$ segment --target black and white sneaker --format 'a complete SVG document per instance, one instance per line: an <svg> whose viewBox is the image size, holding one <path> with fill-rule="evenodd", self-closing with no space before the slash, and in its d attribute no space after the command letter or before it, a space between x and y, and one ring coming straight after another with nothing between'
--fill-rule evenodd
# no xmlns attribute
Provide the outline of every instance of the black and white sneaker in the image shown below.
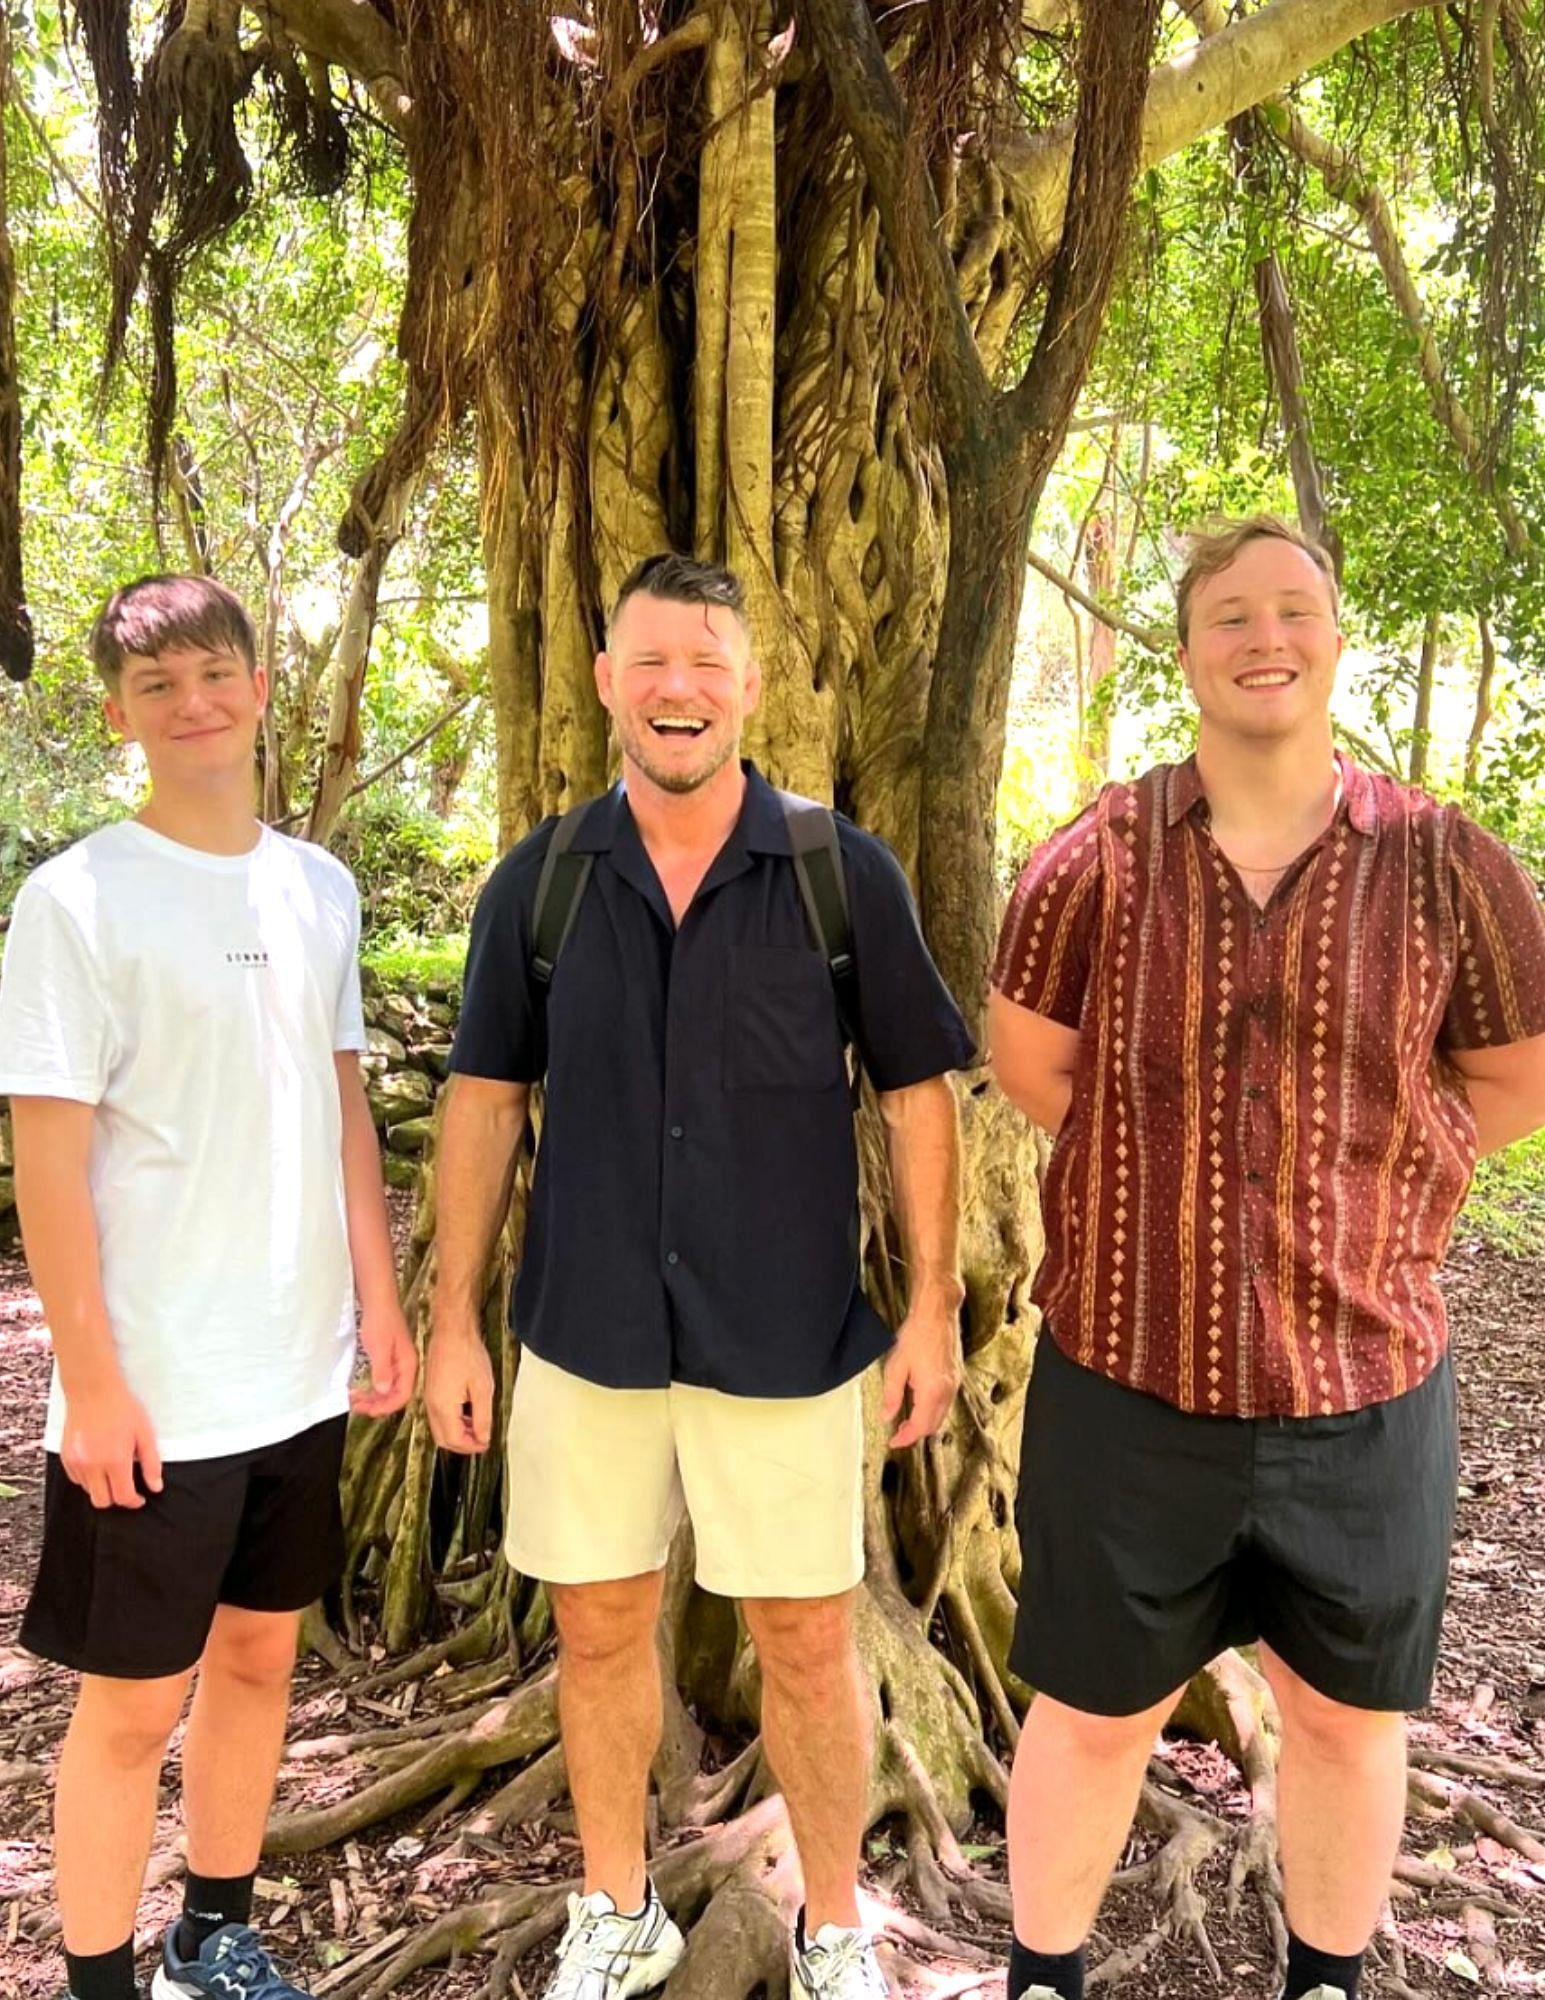
<svg viewBox="0 0 1545 2000"><path fill-rule="evenodd" d="M278 1971L252 1928L234 1923L222 1926L204 1941L195 1957L183 1959L177 1948L178 1925L174 1923L166 1935L161 1961L152 1979L151 2000L310 2000L308 1996Z"/></svg>
<svg viewBox="0 0 1545 2000"><path fill-rule="evenodd" d="M542 2000L633 2000L633 1996L653 1993L663 1986L686 1950L683 1936L650 1885L642 1912L631 1916L619 1912L611 1898L600 1890L587 1896L571 1895L568 1900L568 1924L559 1948L557 1966Z"/></svg>

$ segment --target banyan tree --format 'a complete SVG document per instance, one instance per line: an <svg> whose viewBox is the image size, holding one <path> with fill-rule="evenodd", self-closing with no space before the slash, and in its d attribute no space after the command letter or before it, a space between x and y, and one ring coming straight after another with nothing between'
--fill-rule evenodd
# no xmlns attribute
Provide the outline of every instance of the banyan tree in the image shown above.
<svg viewBox="0 0 1545 2000"><path fill-rule="evenodd" d="M1135 178L1230 120L1258 156L1311 143L1291 87L1362 37L1445 36L1466 48L1482 127L1503 137L1535 56L1522 0L1433 8L1405 0L1265 0L1257 7L1133 0L423 0L171 0L144 51L130 0L73 0L97 89L116 348L142 299L151 331L150 454L162 475L176 410L174 323L179 277L251 199L254 131L277 132L314 187L337 186L354 132L367 120L401 145L412 192L401 421L389 449L360 476L339 539L359 562L351 672L338 683L326 782L340 798L352 777L375 584L424 466L456 434L476 438L501 832L505 842L608 782L610 746L590 674L607 604L638 558L667 546L729 561L746 579L767 691L749 748L775 782L834 803L890 842L911 873L933 951L968 1015L979 1020L998 912L993 817L1030 524L1068 427L1124 254ZM959 1842L975 1811L1000 1808L1026 1690L1006 1667L1018 1566L1013 1513L1020 1415L1036 1325L1028 1291L1039 1249L1034 1139L978 1072L963 1078L967 1383L941 1435L891 1459L872 1412L861 1638L877 1716L872 1815L892 1818L920 1907L939 1928L962 1908L1003 1915L1006 1892L976 1875ZM376 1776L331 1805L274 1822L274 1852L306 1851L408 1808L472 1808L471 1833L497 1834L563 1797L547 1603L498 1553L499 1460L438 1465L421 1412L354 1438L345 1479L353 1545L342 1613L354 1633L368 1607L392 1657L375 1684L450 1666L469 1697L460 1709L359 1742ZM661 1890L696 1927L670 1995L733 2000L777 1979L792 1866L786 1821L759 1752L756 1661L731 1606L697 1592L677 1547L662 1639L676 1692L657 1769ZM1158 1840L1156 1920L1207 1947L1195 1866L1232 1841L1236 1885L1271 1902L1272 1734L1251 1669L1227 1660L1194 1691L1191 1716L1238 1760L1259 1810L1241 1833L1153 1787L1143 1811ZM495 1974L562 1920L554 1892L516 1885L490 1902L445 1912L342 1989L383 1992L413 1969L486 1938L500 1945ZM894 1319L902 1281L875 1121L862 1111L866 1283ZM502 1307L521 1232L521 1181L484 1319L505 1398L516 1361ZM432 1278L433 1164L424 1173L410 1280L421 1320ZM1378 219L1346 161L1320 160L1374 236ZM1433 355L1432 395L1451 437L1465 419ZM273 112L259 128L247 107L261 85ZM1505 478L1493 463L1485 491L1505 508Z"/></svg>

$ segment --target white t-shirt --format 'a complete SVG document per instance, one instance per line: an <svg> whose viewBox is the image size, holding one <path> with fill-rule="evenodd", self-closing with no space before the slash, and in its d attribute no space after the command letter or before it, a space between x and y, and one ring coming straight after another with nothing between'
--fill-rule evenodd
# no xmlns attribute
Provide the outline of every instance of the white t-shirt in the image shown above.
<svg viewBox="0 0 1545 2000"><path fill-rule="evenodd" d="M0 1094L62 1097L95 1105L89 1169L106 1305L126 1382L150 1415L164 1459L217 1457L276 1442L346 1410L355 1348L353 1287L347 1240L334 1051L365 1047L357 965L360 905L349 871L318 847L266 830L247 855L207 855L129 821L99 831L37 869L19 893L0 971ZM44 1444L59 1450L65 1408L55 1369Z"/></svg>

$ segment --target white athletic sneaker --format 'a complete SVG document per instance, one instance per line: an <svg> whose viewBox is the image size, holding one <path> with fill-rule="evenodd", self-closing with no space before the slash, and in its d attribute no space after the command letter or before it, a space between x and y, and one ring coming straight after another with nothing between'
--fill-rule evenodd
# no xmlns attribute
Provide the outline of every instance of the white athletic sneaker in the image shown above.
<svg viewBox="0 0 1545 2000"><path fill-rule="evenodd" d="M1346 2000L1345 1990L1327 1985L1320 1985L1304 1996L1304 2000Z"/></svg>
<svg viewBox="0 0 1545 2000"><path fill-rule="evenodd" d="M684 1939L650 1884L643 1911L635 1916L623 1915L605 1892L568 1897L568 1924L559 1948L557 1965L543 2000L629 2000L662 1987L685 1952Z"/></svg>
<svg viewBox="0 0 1545 2000"><path fill-rule="evenodd" d="M891 1989L879 1965L872 1937L864 1929L851 1929L827 1923L801 1949L796 1938L791 1947L791 1985L793 2000L890 2000Z"/></svg>

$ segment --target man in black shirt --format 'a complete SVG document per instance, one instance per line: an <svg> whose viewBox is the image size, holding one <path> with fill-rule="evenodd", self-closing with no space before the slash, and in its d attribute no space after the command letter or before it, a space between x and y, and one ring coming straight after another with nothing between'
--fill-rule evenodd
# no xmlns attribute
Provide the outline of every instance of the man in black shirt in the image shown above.
<svg viewBox="0 0 1545 2000"><path fill-rule="evenodd" d="M663 1984L683 1947L644 1873L645 1788L662 1721L655 1629L666 1553L684 1512L691 1515L703 1587L741 1598L762 1669L764 1742L789 1804L807 1891L793 1946L792 1991L813 2000L878 2000L887 1990L855 1902L870 1766L869 1717L855 1657L851 1609L863 1568L861 1373L891 1342L858 1286L857 1164L843 1029L879 1095L908 1264L909 1309L884 1368L884 1409L900 1448L938 1428L959 1384L958 1141L949 1071L971 1060L971 1039L924 946L902 871L881 841L835 821L855 969L840 1012L830 967L802 900L786 803L737 752L761 685L737 579L716 566L657 556L625 583L595 671L622 750L623 782L572 823L546 822L505 857L479 900L441 1142L437 1295L425 1390L435 1438L449 1450L489 1446L494 1383L478 1320L479 1285L506 1203L531 1083L545 1081L545 1114L513 1316L523 1350L510 1421L507 1547L512 1565L549 1583L561 1641L560 1716L586 1871L547 2000L623 2000ZM559 825L590 868L547 984L533 976L533 917L547 851Z"/></svg>

